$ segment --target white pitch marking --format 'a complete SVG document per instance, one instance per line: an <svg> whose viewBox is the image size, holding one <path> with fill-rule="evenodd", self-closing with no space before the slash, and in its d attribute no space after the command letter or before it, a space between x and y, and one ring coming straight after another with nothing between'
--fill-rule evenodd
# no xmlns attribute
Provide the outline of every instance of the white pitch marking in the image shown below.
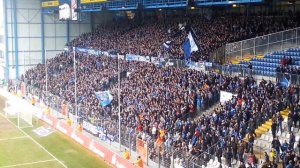
<svg viewBox="0 0 300 168"><path fill-rule="evenodd" d="M2 113L0 113L2 117L3 117L9 122L22 132L23 134L27 135L29 139L30 139L35 143L46 152L51 156L57 161L65 168L67 168L67 167L63 162L59 160L52 154L40 144L30 136L24 131L18 127L12 122L6 118L4 117Z"/></svg>
<svg viewBox="0 0 300 168"><path fill-rule="evenodd" d="M31 165L36 164L48 162L57 161L54 159L49 159L51 160L47 160L41 161L31 162L19 164L4 166L0 167L1 168L7 168L21 166Z"/></svg>
<svg viewBox="0 0 300 168"><path fill-rule="evenodd" d="M0 139L0 141L4 141L13 140L27 138L29 138L29 136L18 136L20 137L16 137L10 138Z"/></svg>

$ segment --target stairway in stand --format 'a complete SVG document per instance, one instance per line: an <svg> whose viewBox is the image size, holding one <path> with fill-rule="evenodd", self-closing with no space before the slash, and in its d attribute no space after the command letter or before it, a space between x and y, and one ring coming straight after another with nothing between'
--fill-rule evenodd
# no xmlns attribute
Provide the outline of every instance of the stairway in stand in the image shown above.
<svg viewBox="0 0 300 168"><path fill-rule="evenodd" d="M255 132L258 138L259 137L260 137L271 129L272 123L272 119L270 119L256 129ZM280 112L281 117L282 116L284 120L287 120L288 114L288 109L286 109Z"/></svg>
<svg viewBox="0 0 300 168"><path fill-rule="evenodd" d="M254 143L254 147L253 149L255 154L260 161L259 163L262 163L264 159L264 152L268 152L266 153L269 154L272 146L271 145L273 138L271 130L272 120L273 119L270 119L267 121L255 130L256 135L257 135L255 140ZM284 120L282 124L283 132L280 132L276 134L279 138L279 139L282 144L285 140L289 141L290 135L287 130L287 123L288 113L288 109L281 111L280 113ZM296 142L298 142L300 135L299 129L294 127L293 132L296 138Z"/></svg>

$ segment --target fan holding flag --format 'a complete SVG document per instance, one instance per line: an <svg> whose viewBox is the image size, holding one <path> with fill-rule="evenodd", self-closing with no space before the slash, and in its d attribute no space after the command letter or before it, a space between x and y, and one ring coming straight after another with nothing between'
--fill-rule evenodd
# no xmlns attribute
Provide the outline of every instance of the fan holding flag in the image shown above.
<svg viewBox="0 0 300 168"><path fill-rule="evenodd" d="M194 37L196 37L194 32L191 28L191 32L190 30L187 37L182 44L182 49L184 53L184 57L186 61L189 61L191 56L192 52L198 51L199 49L196 43L196 38Z"/></svg>

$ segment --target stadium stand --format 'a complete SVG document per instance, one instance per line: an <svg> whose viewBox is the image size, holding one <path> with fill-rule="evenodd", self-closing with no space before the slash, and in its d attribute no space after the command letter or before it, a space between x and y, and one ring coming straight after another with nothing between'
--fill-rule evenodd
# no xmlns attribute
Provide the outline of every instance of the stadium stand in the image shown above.
<svg viewBox="0 0 300 168"><path fill-rule="evenodd" d="M252 69L255 74L260 75L269 76L273 76L275 77L277 73L284 73L299 74L299 70L298 66L300 66L300 49L298 48L291 48L284 51L276 51L272 53L267 54L262 58L253 58L249 61L242 61L238 64L236 64L230 65L237 71L241 68L247 68L249 64L253 64Z"/></svg>
<svg viewBox="0 0 300 168"><path fill-rule="evenodd" d="M110 24L105 26L101 25L93 32L85 34L69 43L67 44L70 46L84 47L88 48L99 49L105 51L117 52L124 55L127 54L131 54L147 56L159 56L163 55L172 58L178 58L183 59L183 54L180 48L182 42L185 36L184 25L188 28L186 29L193 28L198 38L197 42L201 44L198 52L193 53L192 60L196 61L201 60L209 60L209 57L214 50L227 43L242 40L275 32L296 27L298 24L296 19L292 16L279 15L271 16L255 16L251 17L235 16L217 17L207 18L196 16L187 16L183 18L174 18L167 21L160 18L149 18L142 23L132 22L126 22ZM160 45L169 40L174 42L169 53L163 52Z"/></svg>
<svg viewBox="0 0 300 168"><path fill-rule="evenodd" d="M287 115L286 110L283 114L279 112L289 109L287 123L293 120L293 134L298 133L299 123L299 98L300 90L298 85L285 88L268 81L263 80L258 83L254 78L250 76L243 79L210 72L201 72L194 70L175 67L162 67L146 62L120 60L121 68L121 107L122 111L121 118L122 128L127 134L123 137L134 135L148 144L150 159L168 168L174 163L181 166L224 167L240 166L247 165L252 167L264 164L275 164L266 159L263 163L257 156L262 154L255 147L263 144L265 153L270 151L270 142L275 143L268 132L270 128L279 127L277 113ZM172 57L178 58L182 55L180 48L184 33L177 35L177 29L178 23L182 23L187 19L173 19L166 25L159 21L153 23L153 18L143 24L130 23L112 24L98 27L94 32L85 34L72 41L67 45L89 48L95 48L112 53L131 53L152 56L162 55L160 45L172 37L175 46L171 49ZM77 84L77 100L80 106L79 113L82 119L90 122L106 130L107 134L113 135L113 140L117 141L118 103L115 98L109 105L102 108L94 92L110 90L114 98L118 95L117 76L117 63L118 59L101 55L99 56L77 53L76 58ZM193 16L187 23L194 27L201 45L200 51L193 56L193 60L207 60L211 52L225 43L252 37L295 27L297 23L293 17L281 16L269 16L265 17L256 16L252 17L218 17L210 19L202 18L195 20ZM71 52L65 52L47 61L48 91L52 94L58 96L66 102L74 104L74 84L73 56ZM250 61L253 65L253 70L266 71L268 75L276 76L276 68L281 60L285 56L291 57L295 65L300 61L299 48L294 48L286 51L274 52L261 59L254 58ZM27 85L45 91L46 79L45 65L40 65L26 72L24 79ZM232 99L214 108L213 113L199 116L197 112L213 106L220 98L220 90L237 94ZM294 165L299 164L299 160L294 151L296 145L292 145L289 152L284 153L282 161L286 166L292 159ZM291 137L290 134L281 132L280 137ZM103 118L111 121L103 123ZM267 129L259 128L267 124ZM286 130L285 121L282 130ZM239 66L249 63L242 62ZM267 123L272 119L272 125ZM276 147L277 159L279 154ZM168 35L168 29L172 31ZM293 154L292 158L288 153ZM295 156L297 160L293 160Z"/></svg>
<svg viewBox="0 0 300 168"><path fill-rule="evenodd" d="M226 149L234 143L240 145L249 146L243 150L252 151L251 142L243 142L243 137L247 137L246 135L254 132L256 128L272 117L275 113L283 109L286 105L285 97L287 93L285 89L275 87L274 83L262 81L258 86L253 78L246 78L244 81L236 77L233 78L220 75L214 73L206 74L192 70L187 70L169 67L162 69L148 63L134 62L123 62L129 67L134 67L136 71L132 71L129 78L123 80L121 84L125 89L122 90L122 124L129 130L134 130L135 134L140 134L143 139L149 141L149 145L154 145L166 143L161 157L167 160L170 155L171 146L173 146L173 150L180 150L181 156L184 151L187 155L191 154L195 156L202 155L201 151L212 150L210 155L216 155L220 161L222 155L217 155L218 150ZM117 65L104 66L112 62L116 63L116 59L83 55L78 55L78 65L77 69L86 73L80 73L79 83L88 82L79 87L78 101L88 108L80 112L84 120L94 118L97 124L97 119L102 118L104 116L113 120L117 120L116 101L113 102L111 106L103 108L99 105L94 93L97 89L90 80L85 80L94 73L87 73L92 72L98 68L97 59L100 59L104 65L100 71L94 71L100 75L106 72L107 77L112 77L114 74L113 68ZM67 77L63 77L72 73L68 66L72 65L72 56L63 53L49 62L49 73L51 77L49 91L59 95L72 102L72 81ZM238 94L238 96L215 109L213 114L206 116L201 116L194 119L192 117L196 107L195 100L198 96L202 97L200 102L213 101L213 96L219 94L219 89L234 92ZM43 69L41 64L35 69L27 72L26 77L28 83L40 87L45 86L45 75L41 75ZM112 135L118 131L116 126L108 128L108 132ZM158 159L154 149L150 154L150 158L154 160ZM112 94L116 97L116 85L111 85ZM195 88L188 94L183 91L189 88ZM67 64L62 66L58 65L58 59ZM234 155L229 159L233 159L237 160L237 150ZM163 86L168 86L169 91L161 90ZM183 100L188 100L189 104L181 103ZM98 83L104 83L102 78ZM206 164L205 160L199 163ZM131 69L124 66L123 69ZM170 99L179 100L174 102ZM171 164L170 160L165 163ZM179 89L176 85L182 86ZM232 162L228 162L229 166Z"/></svg>

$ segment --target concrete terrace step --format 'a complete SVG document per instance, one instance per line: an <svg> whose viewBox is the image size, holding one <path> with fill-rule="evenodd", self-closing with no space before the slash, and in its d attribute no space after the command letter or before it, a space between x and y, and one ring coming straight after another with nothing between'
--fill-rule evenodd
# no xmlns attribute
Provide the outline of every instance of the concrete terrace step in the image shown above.
<svg viewBox="0 0 300 168"><path fill-rule="evenodd" d="M263 126L260 126L268 130L271 129L271 125L269 124L267 124L267 122L261 125Z"/></svg>
<svg viewBox="0 0 300 168"><path fill-rule="evenodd" d="M272 119L268 119L268 120L256 129L255 128L255 132L258 138L259 137L261 136L270 130L272 125ZM287 117L288 111L286 108L285 110L281 111L280 112L281 115L285 118ZM245 138L243 139L247 141L247 138Z"/></svg>
<svg viewBox="0 0 300 168"><path fill-rule="evenodd" d="M258 137L265 133L265 132L258 129L257 130L256 128L255 133L257 136Z"/></svg>
<svg viewBox="0 0 300 168"><path fill-rule="evenodd" d="M283 118L287 118L288 117L288 113L289 113L287 109L282 111L281 110L280 114Z"/></svg>
<svg viewBox="0 0 300 168"><path fill-rule="evenodd" d="M257 129L262 132L267 132L269 129L262 126L259 126Z"/></svg>
<svg viewBox="0 0 300 168"><path fill-rule="evenodd" d="M271 128L272 122L273 121L267 121L263 124L270 126Z"/></svg>

